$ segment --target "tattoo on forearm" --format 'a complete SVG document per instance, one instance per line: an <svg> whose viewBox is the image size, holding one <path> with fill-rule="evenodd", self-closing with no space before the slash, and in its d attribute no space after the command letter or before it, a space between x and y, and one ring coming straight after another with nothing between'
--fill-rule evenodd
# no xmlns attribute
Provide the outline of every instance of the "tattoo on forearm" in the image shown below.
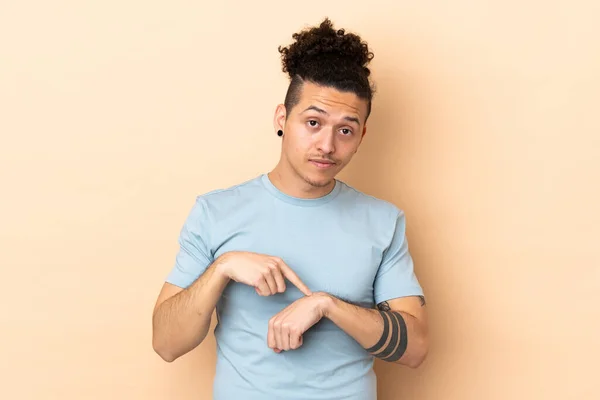
<svg viewBox="0 0 600 400"><path fill-rule="evenodd" d="M408 342L407 327L404 319L400 312L391 310L389 304L384 301L377 306L383 321L384 326L382 335L377 343L371 347L366 349L370 353L374 356L383 360L391 362L398 361L404 354L407 348Z"/></svg>
<svg viewBox="0 0 600 400"><path fill-rule="evenodd" d="M379 311L384 321L384 329L380 340L373 346L367 349L367 351L376 357L386 361L393 362L398 361L404 354L407 348L408 342L407 327L403 317L398 311Z"/></svg>

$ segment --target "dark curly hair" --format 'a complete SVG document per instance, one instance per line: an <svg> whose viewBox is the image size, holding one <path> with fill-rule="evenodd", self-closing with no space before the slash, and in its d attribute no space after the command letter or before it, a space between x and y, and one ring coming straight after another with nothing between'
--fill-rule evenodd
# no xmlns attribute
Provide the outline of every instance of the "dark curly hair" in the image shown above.
<svg viewBox="0 0 600 400"><path fill-rule="evenodd" d="M353 33L346 33L344 29L335 30L329 18L325 18L319 26L303 30L292 35L295 42L287 47L279 46L278 50L281 54L283 72L287 73L291 79L286 95L284 104L288 112L298 103L303 82L307 81L342 91L355 93L358 97L368 101L367 118L370 114L372 100L375 90L369 81L370 71L367 66L374 56L367 44L357 35Z"/></svg>

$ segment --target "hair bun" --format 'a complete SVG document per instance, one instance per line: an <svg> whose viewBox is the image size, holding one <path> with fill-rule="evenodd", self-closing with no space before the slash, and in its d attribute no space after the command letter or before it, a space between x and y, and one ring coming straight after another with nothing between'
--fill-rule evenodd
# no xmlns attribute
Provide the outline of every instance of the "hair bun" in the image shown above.
<svg viewBox="0 0 600 400"><path fill-rule="evenodd" d="M346 33L344 29L335 30L329 18L325 18L319 26L303 30L292 35L295 42L287 47L278 47L282 57L283 71L291 77L298 75L303 76L306 68L314 68L314 63L328 64L332 63L336 64L343 63L345 68L352 66L368 77L371 73L367 66L374 56L369 50L367 43L362 41L358 35L351 33Z"/></svg>

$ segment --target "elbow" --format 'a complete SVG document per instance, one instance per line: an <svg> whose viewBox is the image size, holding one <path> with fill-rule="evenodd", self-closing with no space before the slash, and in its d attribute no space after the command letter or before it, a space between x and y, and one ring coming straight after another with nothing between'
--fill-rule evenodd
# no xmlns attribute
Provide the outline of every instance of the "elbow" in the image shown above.
<svg viewBox="0 0 600 400"><path fill-rule="evenodd" d="M412 369L416 369L421 366L427 357L429 350L429 342L427 338L421 338L415 345L414 352L411 356L407 361L406 365Z"/></svg>
<svg viewBox="0 0 600 400"><path fill-rule="evenodd" d="M161 357L161 359L169 363L173 362L178 357L176 357L171 353L163 349L156 347L154 347L154 351Z"/></svg>
<svg viewBox="0 0 600 400"><path fill-rule="evenodd" d="M419 357L414 357L410 360L407 362L406 366L407 366L412 369L416 369L420 367L421 365L425 360L426 356L423 356Z"/></svg>
<svg viewBox="0 0 600 400"><path fill-rule="evenodd" d="M156 351L156 352L162 359L163 360L168 363L171 363L177 359L178 358L169 353Z"/></svg>
<svg viewBox="0 0 600 400"><path fill-rule="evenodd" d="M156 353L165 361L169 363L171 363L179 357L173 353L173 351L163 344L161 344L158 340L154 339L153 340L152 344L154 352Z"/></svg>
<svg viewBox="0 0 600 400"><path fill-rule="evenodd" d="M171 363L190 351L202 342L204 338L201 338L196 342L190 345L172 340L168 340L154 336L152 342L153 349L165 362Z"/></svg>
<svg viewBox="0 0 600 400"><path fill-rule="evenodd" d="M413 339L411 344L403 356L398 360L393 363L399 364L412 369L416 369L420 367L423 363L427 357L429 350L429 340L425 337L421 337Z"/></svg>

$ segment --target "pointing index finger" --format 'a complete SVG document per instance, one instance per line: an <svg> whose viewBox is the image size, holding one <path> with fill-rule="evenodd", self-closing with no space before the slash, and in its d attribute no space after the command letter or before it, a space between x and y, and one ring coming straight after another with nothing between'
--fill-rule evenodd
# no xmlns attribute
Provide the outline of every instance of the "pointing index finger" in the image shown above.
<svg viewBox="0 0 600 400"><path fill-rule="evenodd" d="M312 294L310 290L302 281L296 274L284 261L278 260L278 264L284 276L293 284L304 294L308 296Z"/></svg>

